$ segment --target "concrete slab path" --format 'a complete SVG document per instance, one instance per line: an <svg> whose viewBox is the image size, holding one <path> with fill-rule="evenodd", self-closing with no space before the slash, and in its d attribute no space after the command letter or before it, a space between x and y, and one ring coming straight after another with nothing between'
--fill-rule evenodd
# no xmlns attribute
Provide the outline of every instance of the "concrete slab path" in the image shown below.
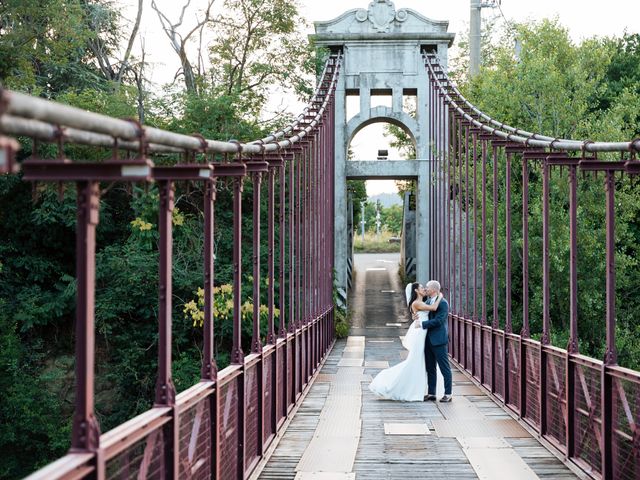
<svg viewBox="0 0 640 480"><path fill-rule="evenodd" d="M397 275L399 256L361 254L355 258L356 276L351 300L352 326L349 338L337 341L325 364L271 456L256 477L263 479L321 480L328 479L472 479L506 478L521 479L569 479L578 477L469 380L467 376L454 367L454 401L448 404L436 402L399 402L380 400L367 389L369 382L382 368L400 362L406 354L399 340L409 324L404 301L404 293Z"/></svg>

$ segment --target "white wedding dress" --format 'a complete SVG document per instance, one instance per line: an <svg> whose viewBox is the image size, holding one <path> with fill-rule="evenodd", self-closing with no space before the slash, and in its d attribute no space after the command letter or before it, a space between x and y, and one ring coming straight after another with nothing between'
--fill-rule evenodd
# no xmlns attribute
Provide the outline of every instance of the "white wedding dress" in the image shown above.
<svg viewBox="0 0 640 480"><path fill-rule="evenodd" d="M427 330L415 327L412 321L401 344L410 352L405 360L389 368L383 370L374 378L369 387L373 393L385 399L404 401L422 401L427 391L427 380L424 351ZM418 319L422 322L428 319L428 311L420 311Z"/></svg>

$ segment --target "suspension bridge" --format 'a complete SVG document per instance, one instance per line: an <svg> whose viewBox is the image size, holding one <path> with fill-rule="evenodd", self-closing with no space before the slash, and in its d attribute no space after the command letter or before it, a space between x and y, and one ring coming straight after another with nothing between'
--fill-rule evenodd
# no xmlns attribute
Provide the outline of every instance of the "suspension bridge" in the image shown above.
<svg viewBox="0 0 640 480"><path fill-rule="evenodd" d="M0 111L0 172L21 174L24 182L75 183L77 200L76 250L75 403L69 454L32 474L30 479L209 478L442 478L488 478L492 468L519 478L566 477L633 479L640 478L640 373L617 365L616 332L615 231L617 178L640 174L640 140L616 142L559 139L525 131L491 118L464 98L447 76L447 50L454 38L446 24L381 0L316 26L316 42L331 51L308 106L288 127L253 142L219 141L162 130L2 89ZM346 185L347 178L407 178L417 180L415 258L417 279L439 278L452 307L449 316L449 354L456 371L452 405L387 403L371 398L366 387L371 375L402 358L399 338L407 324L395 323L402 301L393 295L380 301L381 292L399 291L394 269L373 269L350 302L364 320L347 340L335 340L334 283L342 302L348 301L349 252ZM107 432L102 432L95 411L95 291L96 233L103 189L115 182L125 184L156 182L159 189L158 371L153 408ZM178 394L172 382L172 286L174 186L178 182L196 182L204 189L203 273L204 314L201 382ZM606 241L603 260L606 264L606 354L602 360L583 356L578 349L577 190L578 172L599 173L605 189ZM214 355L214 248L216 192L222 181L231 186L233 211L233 342L230 367L218 370ZM569 184L569 340L566 350L550 345L550 211L552 182ZM346 158L348 143L361 128L381 119L404 127L416 143L418 160L350 166ZM241 268L242 252L251 254L253 298L261 298L261 271L267 270L268 334L261 338L259 301L254 304L250 352L242 351L241 285L248 280ZM543 306L541 337L530 338L530 256L534 248L540 248ZM529 182L541 182L542 244L529 242ZM504 200L507 232L517 214L522 228L521 255L514 260L510 234L502 248L498 243L498 200ZM515 260L522 275L522 331L513 331L512 286ZM112 151L108 161L85 162L63 156L68 145ZM242 243L242 201L252 202L253 242ZM361 108L357 117L346 119L345 97L359 94ZM17 162L18 136L32 139L33 155ZM402 110L402 95L418 97L415 117ZM370 107L371 95L391 95L392 107ZM57 145L58 156L38 156L41 144ZM510 202L517 188L522 197L521 213L514 212ZM267 266L261 264L260 243L267 244ZM180 155L178 164L159 161L168 155ZM243 191L244 183L253 184L251 199ZM261 212L262 190L269 208ZM501 279L499 261L507 267Z"/></svg>

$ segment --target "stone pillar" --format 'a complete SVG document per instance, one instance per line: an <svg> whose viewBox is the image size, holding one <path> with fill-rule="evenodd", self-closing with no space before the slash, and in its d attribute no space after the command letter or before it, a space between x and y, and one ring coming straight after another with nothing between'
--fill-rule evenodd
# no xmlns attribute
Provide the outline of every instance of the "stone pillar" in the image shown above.
<svg viewBox="0 0 640 480"><path fill-rule="evenodd" d="M416 280L423 283L429 281L428 274L429 259L430 246L428 208L429 204L429 191L430 185L428 168L429 164L428 160L418 160L419 164L418 169L419 170L416 201Z"/></svg>
<svg viewBox="0 0 640 480"><path fill-rule="evenodd" d="M334 230L335 265L335 281L338 291L338 301L344 308L346 305L348 280L347 259L350 253L348 242L347 201L346 176L346 158L347 148L345 136L346 130L346 101L344 76L339 76L335 96L335 155L334 159L335 165L335 207Z"/></svg>

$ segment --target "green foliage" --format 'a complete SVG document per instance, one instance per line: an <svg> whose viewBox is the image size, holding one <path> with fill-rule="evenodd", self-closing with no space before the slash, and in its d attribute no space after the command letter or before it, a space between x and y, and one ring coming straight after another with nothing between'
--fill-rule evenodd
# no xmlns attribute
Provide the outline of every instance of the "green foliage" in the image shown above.
<svg viewBox="0 0 640 480"><path fill-rule="evenodd" d="M379 204L376 209L376 203L369 201L365 202L365 231L371 233L377 233L376 217L379 213L380 232L387 232L391 235L399 236L402 230L403 212L402 206L398 205L393 205L389 207L385 207ZM353 227L357 227L357 231L360 231L359 223Z"/></svg>
<svg viewBox="0 0 640 480"><path fill-rule="evenodd" d="M221 67L212 71L213 86L226 95L239 95L243 102L240 111L255 116L266 102L269 86L276 83L282 87L289 87L305 98L311 93L307 78L315 69L314 49L306 42L300 28L305 22L300 16L295 2L290 0L224 0L225 16L216 20L216 39L210 49L212 63Z"/></svg>
<svg viewBox="0 0 640 480"><path fill-rule="evenodd" d="M349 335L350 321L350 314L347 310L342 308L338 306L336 299L337 299L337 289L334 284L334 326L337 339L338 338L345 338Z"/></svg>
<svg viewBox="0 0 640 480"><path fill-rule="evenodd" d="M94 58L89 43L98 33L92 27L88 12L90 2L78 0L7 0L0 5L0 79L6 87L54 98L59 93L65 91L77 91L87 88L105 88L107 84L91 61ZM102 5L105 12L114 12L107 4Z"/></svg>
<svg viewBox="0 0 640 480"><path fill-rule="evenodd" d="M518 59L513 54L508 34L488 56L479 76L459 87L478 108L495 118L522 129L556 137L614 141L628 140L638 135L640 72L637 68L639 55L636 36L626 36L621 39L588 39L577 45L570 40L566 29L553 20L519 25L515 29L523 47ZM579 336L581 352L599 358L604 356L605 275L604 246L604 186L602 177L580 176L578 183L578 298ZM640 304L635 293L640 282L637 262L638 254L640 209L637 202L638 182L625 177L616 181L616 299L619 363L632 368L640 368L638 350L631 339L638 333L635 320L640 313ZM550 221L550 257L552 342L564 348L568 340L569 254L568 183L567 172L552 170ZM532 167L530 175L529 238L530 318L533 335L539 338L542 327L542 189L540 168ZM520 259L522 255L522 207L520 158L515 158L512 167L512 229L509 233L513 242L512 291L514 331L518 332L522 325L522 275ZM506 229L504 190L506 159L502 153L498 158L499 186L498 218L494 218L491 194L487 205L488 223L498 222L499 285L504 289ZM493 237L487 235L488 266L492 263ZM492 291L487 294L489 317L492 311ZM504 306L499 304L499 319L504 327ZM494 188L491 174L487 183L488 192ZM492 282L490 270L486 275L491 289ZM492 170L492 158L487 169Z"/></svg>
<svg viewBox="0 0 640 480"><path fill-rule="evenodd" d="M374 233L369 232L365 234L364 242L363 243L361 235L354 235L354 252L359 253L396 253L400 252L400 242L390 242L392 235L388 232L385 231L378 236Z"/></svg>
<svg viewBox="0 0 640 480"><path fill-rule="evenodd" d="M362 202L367 202L367 198L366 185L364 180L347 180L347 191L351 198L353 206L353 214L354 230L359 225L361 218L361 206Z"/></svg>

